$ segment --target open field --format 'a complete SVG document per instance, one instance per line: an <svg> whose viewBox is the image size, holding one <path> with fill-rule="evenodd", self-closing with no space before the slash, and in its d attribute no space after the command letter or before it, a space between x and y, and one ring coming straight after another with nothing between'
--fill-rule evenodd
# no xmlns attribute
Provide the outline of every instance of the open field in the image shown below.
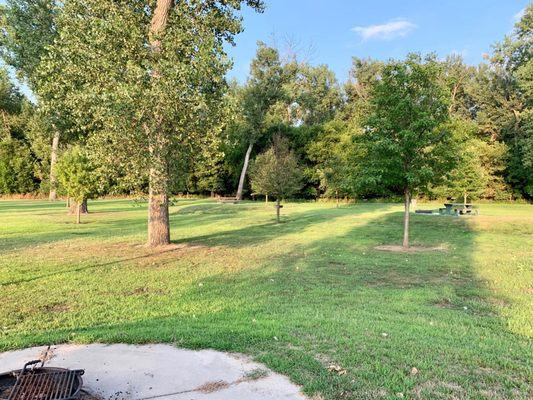
<svg viewBox="0 0 533 400"><path fill-rule="evenodd" d="M40 344L67 342L171 342L180 347L215 349L246 353L303 386L305 392L319 399L343 399L404 398L443 399L525 399L533 397L533 207L529 205L482 205L480 217L449 217L412 215L412 245L441 246L448 250L417 253L394 253L375 250L375 246L401 243L402 206L393 204L359 204L336 209L332 204L286 203L282 225L273 225L274 207L258 203L220 205L206 200L180 201L170 209L173 245L156 251L145 247L146 209L123 200L90 202L91 213L77 226L62 204L36 201L0 201L0 351ZM331 364L338 366L341 373L327 370Z"/></svg>

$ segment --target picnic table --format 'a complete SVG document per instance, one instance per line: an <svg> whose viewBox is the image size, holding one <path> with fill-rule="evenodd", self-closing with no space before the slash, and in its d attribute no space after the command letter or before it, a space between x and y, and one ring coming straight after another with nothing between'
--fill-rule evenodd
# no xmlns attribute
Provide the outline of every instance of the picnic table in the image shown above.
<svg viewBox="0 0 533 400"><path fill-rule="evenodd" d="M240 202L240 200L236 197L226 197L218 196L217 201L219 203L231 203L235 204Z"/></svg>
<svg viewBox="0 0 533 400"><path fill-rule="evenodd" d="M466 214L474 215L478 215L479 213L477 206L471 203L445 203L444 208L440 208L438 212L442 215L468 215Z"/></svg>

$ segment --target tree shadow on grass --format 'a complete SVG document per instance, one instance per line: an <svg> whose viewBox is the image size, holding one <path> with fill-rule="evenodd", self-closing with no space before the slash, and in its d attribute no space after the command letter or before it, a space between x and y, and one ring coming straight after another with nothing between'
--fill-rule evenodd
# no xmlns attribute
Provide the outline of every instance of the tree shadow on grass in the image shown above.
<svg viewBox="0 0 533 400"><path fill-rule="evenodd" d="M182 347L215 349L248 353L277 371L288 375L309 393L321 393L325 399L392 398L398 393L415 398L483 398L489 393L494 399L528 398L532 388L528 380L529 341L509 332L493 305L494 296L474 274L472 257L476 233L471 231L463 219L412 217L412 243L433 246L447 243L449 250L445 252L406 254L375 251L375 245L401 243L401 213L389 213L345 232L308 243L304 241L292 245L283 255L272 258L267 256L248 268L237 272L213 273L192 284L164 310L154 298L148 297L121 322L101 320L94 324L82 314L77 315L75 328L39 329L27 334L11 335L2 339L4 348L71 341L80 342L116 342L137 343L170 342ZM281 227L266 224L191 238L198 243L233 247L242 247L293 234L310 226L350 215L356 209L330 210L326 212L308 211L292 215L290 222ZM342 375L327 370L330 364L340 365L347 372ZM168 282L169 288L180 283L170 281L162 270L161 282ZM215 309L200 307L211 303L224 305ZM107 300L110 308L117 299L111 297ZM85 304L87 314L91 315L90 304Z"/></svg>
<svg viewBox="0 0 533 400"><path fill-rule="evenodd" d="M58 220L48 221L49 225L45 225L37 230L26 230L22 232L8 233L0 239L0 251L23 250L27 248L42 245L48 245L82 236L95 240L125 241L141 237L140 243L144 243L147 227L146 216L144 212L127 219L122 219L120 211L105 218L91 219L90 223L78 224L65 223L65 216ZM238 232L228 231L224 224L231 224L233 220L239 220L250 212L256 211L260 213L264 210L260 204L248 203L236 205L219 205L202 202L200 204L186 205L184 209L180 209L171 213L171 226L172 236L182 235L172 242L177 243L192 241L206 242L212 239L212 243L207 245L236 245L239 241ZM296 231L310 224L327 220L332 215L358 214L369 211L355 206L346 208L336 209L326 208L317 210L298 212L291 212L290 217L291 223L280 224L277 232L285 232ZM242 231L250 235L245 243L258 242L272 237L269 230L261 229L275 224L270 222L270 218L260 214L258 218L258 224L253 226L243 226ZM187 227L193 227L197 231L208 225L219 225L214 227L215 233L208 235L194 235L187 231ZM388 209L392 205L376 205L372 210ZM130 212L136 210L125 207L121 211ZM91 213L83 219L90 219ZM98 210L97 214L101 211L109 212L107 210ZM286 221L288 216L283 216Z"/></svg>

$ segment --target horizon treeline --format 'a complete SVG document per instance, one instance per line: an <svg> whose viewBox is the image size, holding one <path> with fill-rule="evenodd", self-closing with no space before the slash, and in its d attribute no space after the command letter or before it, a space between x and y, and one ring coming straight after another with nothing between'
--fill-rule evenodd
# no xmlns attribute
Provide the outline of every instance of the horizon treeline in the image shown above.
<svg viewBox="0 0 533 400"><path fill-rule="evenodd" d="M348 80L342 83L327 65L314 65L299 59L298 54L283 54L275 48L259 41L247 81L241 84L236 81L222 82L216 86L204 85L197 96L199 105L189 124L194 123L194 146L182 139L166 168L175 169L168 192L207 195L236 195L248 198L254 194L249 179L256 157L271 148L273 137L282 137L296 157L302 173L301 189L293 196L300 199L400 197L403 189L394 186L366 187L357 179L360 154L358 137L367 134L365 124L373 94L372 88L389 61L354 57ZM65 195L65 189L50 170L73 147L85 152L91 163L92 196L148 193L150 174L131 160L139 158L134 145L131 153L114 157L102 156L109 125L92 120L99 111L96 107L86 113L61 98L61 86L55 86L69 72L49 68L58 58L57 39L67 22L53 0L33 1L35 24L25 23L16 6L21 1L10 1L2 9L3 32L0 44L2 58L31 89L36 99L35 105L21 93L5 67L0 70L0 108L2 115L0 131L0 195L35 193ZM423 57L433 60L439 67L439 82L447 93L449 119L444 128L453 134L455 166L425 192L420 194L430 198L511 200L533 198L533 131L532 90L533 6L529 5L512 33L493 45L493 52L478 66L467 65L458 54L441 59L432 54ZM169 84L160 102L179 102L184 94ZM114 135L125 150L137 139ZM97 116L108 122L112 115ZM206 110L210 107L217 109L216 115ZM195 107L192 96L187 107Z"/></svg>

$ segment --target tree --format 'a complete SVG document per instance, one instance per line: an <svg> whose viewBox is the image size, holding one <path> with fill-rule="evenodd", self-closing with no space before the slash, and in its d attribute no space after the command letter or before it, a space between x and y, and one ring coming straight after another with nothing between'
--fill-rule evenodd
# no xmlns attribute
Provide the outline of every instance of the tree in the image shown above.
<svg viewBox="0 0 533 400"><path fill-rule="evenodd" d="M252 189L255 193L276 197L276 222L279 223L280 219L281 200L294 194L301 188L301 174L297 160L293 153L289 148L287 141L278 136L275 136L271 147L265 152L257 156L252 169L251 180Z"/></svg>
<svg viewBox="0 0 533 400"><path fill-rule="evenodd" d="M261 10L261 0L187 1L160 0L147 3L143 0L126 0L115 2L103 2L99 0L70 0L65 2L58 19L58 38L50 48L45 61L40 69L40 92L47 94L49 108L60 107L76 122L76 127L89 133L88 146L97 153L100 162L116 166L116 170L123 174L146 178L149 183L148 244L154 246L170 244L168 201L173 177L187 172L177 170L188 153L196 151L201 142L200 138L218 119L222 95L226 86L224 75L230 66L223 48L241 29L240 19L235 13L244 3Z"/></svg>
<svg viewBox="0 0 533 400"><path fill-rule="evenodd" d="M471 90L477 106L476 118L482 132L493 142L504 142L508 149L507 167L503 175L508 184L513 188L516 196L533 196L533 166L529 150L533 147L532 112L532 95L531 88L533 65L533 4L526 7L523 17L518 21L512 34L505 37L503 41L494 45L494 51L490 59L490 64L481 64Z"/></svg>
<svg viewBox="0 0 533 400"><path fill-rule="evenodd" d="M5 6L0 7L2 33L0 39L0 45L1 55L4 61L15 69L19 78L26 82L32 90L36 91L39 78L38 71L41 62L48 52L48 46L52 44L57 34L55 19L60 9L56 0L7 0ZM55 200L57 196L56 191L56 180L55 167L59 150L60 132L58 111L54 110L51 114L47 116L52 127L53 127L51 141L49 176L49 200Z"/></svg>
<svg viewBox="0 0 533 400"><path fill-rule="evenodd" d="M238 200L242 199L244 184L250 158L254 145L264 131L266 118L270 109L283 95L284 72L279 58L279 54L277 50L267 46L263 43L259 41L256 56L251 64L250 78L242 92L242 109L246 135L248 146L245 154L243 166L241 172L236 196Z"/></svg>
<svg viewBox="0 0 533 400"><path fill-rule="evenodd" d="M433 55L423 59L418 55L410 54L405 61L390 61L381 72L381 79L374 81L371 89L370 112L364 123L365 133L357 137L362 154L358 168L361 184L375 187L381 185L403 191L404 197L404 223L403 246L409 248L409 211L412 196L418 192L426 190L430 184L435 184L451 167L453 150L451 141L452 137L450 131L441 128L448 119L448 95L439 80L441 67Z"/></svg>
<svg viewBox="0 0 533 400"><path fill-rule="evenodd" d="M76 202L76 222L80 224L80 216L82 205L88 199L95 195L97 190L97 181L94 174L94 169L87 155L86 150L77 145L68 149L60 158L58 162L58 180L65 189L69 197Z"/></svg>

